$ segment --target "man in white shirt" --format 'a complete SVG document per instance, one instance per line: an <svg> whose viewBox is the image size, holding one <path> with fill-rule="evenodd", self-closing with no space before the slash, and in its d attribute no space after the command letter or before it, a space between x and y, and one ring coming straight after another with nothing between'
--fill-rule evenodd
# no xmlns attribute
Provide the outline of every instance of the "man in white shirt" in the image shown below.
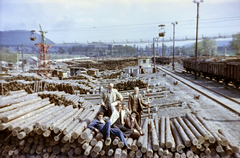
<svg viewBox="0 0 240 158"><path fill-rule="evenodd" d="M104 92L101 93L102 105L105 110L105 115L109 117L111 117L112 112L111 108L111 104L115 102L117 99L118 97L122 103L123 99L122 95L118 92L118 90L113 88L114 85L111 82L108 86L108 89L102 91Z"/></svg>

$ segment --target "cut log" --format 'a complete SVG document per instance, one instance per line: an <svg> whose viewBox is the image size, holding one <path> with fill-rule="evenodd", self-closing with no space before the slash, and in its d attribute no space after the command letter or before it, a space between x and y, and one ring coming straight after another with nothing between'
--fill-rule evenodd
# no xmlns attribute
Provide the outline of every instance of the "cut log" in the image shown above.
<svg viewBox="0 0 240 158"><path fill-rule="evenodd" d="M191 141L193 145L197 145L198 144L198 140L193 133L185 123L182 119L181 117L177 117L177 120L178 122L184 130L188 137Z"/></svg>
<svg viewBox="0 0 240 158"><path fill-rule="evenodd" d="M82 145L82 149L86 150L88 148L89 144L90 143L85 143Z"/></svg>
<svg viewBox="0 0 240 158"><path fill-rule="evenodd" d="M104 140L102 139L103 140L99 140L95 146L94 145L93 151L97 153L100 152L103 146L103 144Z"/></svg>
<svg viewBox="0 0 240 158"><path fill-rule="evenodd" d="M170 121L169 117L166 117L166 128L165 126L166 131L165 136L166 134L166 139L165 137L166 143L165 144L167 148L171 148L174 140L172 134L170 125Z"/></svg>
<svg viewBox="0 0 240 158"><path fill-rule="evenodd" d="M192 144L190 140L185 132L182 127L176 119L173 119L174 124L179 133L179 134L181 137L185 145L185 146L190 147L191 147Z"/></svg>
<svg viewBox="0 0 240 158"><path fill-rule="evenodd" d="M93 147L89 145L86 150L85 149L84 155L87 156L90 154L92 148Z"/></svg>
<svg viewBox="0 0 240 158"><path fill-rule="evenodd" d="M129 157L131 158L135 158L135 152L131 150L129 153Z"/></svg>
<svg viewBox="0 0 240 158"><path fill-rule="evenodd" d="M145 140L144 140L147 134L147 132L146 132L148 129L148 121L149 121L148 117L146 118L145 119L145 120L143 124L143 128L142 126L143 132L146 134L144 135L139 137L137 144L138 147L142 147L143 143Z"/></svg>
<svg viewBox="0 0 240 158"><path fill-rule="evenodd" d="M203 127L198 120L191 115L192 114L187 113L186 116L189 120L199 132L205 139L206 140L208 140L209 136L205 129Z"/></svg>
<svg viewBox="0 0 240 158"><path fill-rule="evenodd" d="M133 142L131 146L130 146L132 151L135 151L135 153L138 149L137 142L136 138L134 141L133 139Z"/></svg>
<svg viewBox="0 0 240 158"><path fill-rule="evenodd" d="M142 153L141 150L137 150L136 153L136 157L141 158L142 157Z"/></svg>
<svg viewBox="0 0 240 158"><path fill-rule="evenodd" d="M159 156L163 156L163 152L164 152L162 148L160 147L158 150L158 154Z"/></svg>
<svg viewBox="0 0 240 158"><path fill-rule="evenodd" d="M213 136L218 143L219 144L221 144L221 140L216 133L216 132L213 131L213 130L206 122L201 116L197 116L197 118L205 127ZM212 139L211 141L211 138L209 139L210 143L214 143Z"/></svg>
<svg viewBox="0 0 240 158"><path fill-rule="evenodd" d="M185 148L185 145L184 147L183 142L180 135L177 130L173 123L171 121L171 127L174 138L176 144L176 148L177 152L178 152Z"/></svg>
<svg viewBox="0 0 240 158"><path fill-rule="evenodd" d="M114 158L121 158L122 149L118 148L115 150Z"/></svg>
<svg viewBox="0 0 240 158"><path fill-rule="evenodd" d="M160 131L160 144L161 148L165 148L165 121L166 123L165 118L163 115L161 118L161 124L160 128L161 126Z"/></svg>
<svg viewBox="0 0 240 158"><path fill-rule="evenodd" d="M119 148L123 148L124 147L124 143L121 141L119 141L118 146Z"/></svg>
<svg viewBox="0 0 240 158"><path fill-rule="evenodd" d="M148 145L146 155L149 157L153 157L153 152L152 145L152 141L151 134L149 134L148 137ZM153 128L152 126L151 129Z"/></svg>
<svg viewBox="0 0 240 158"><path fill-rule="evenodd" d="M83 139L86 139L88 135L91 135L89 134L93 131L91 129L87 128L81 133L80 137Z"/></svg>
<svg viewBox="0 0 240 158"><path fill-rule="evenodd" d="M154 151L158 151L159 147L159 141L158 136L156 130L156 128L152 119L149 121L151 122L151 126L152 138L152 148Z"/></svg>
<svg viewBox="0 0 240 158"><path fill-rule="evenodd" d="M112 143L114 145L118 145L118 144L120 140L117 136L116 136Z"/></svg>
<svg viewBox="0 0 240 158"><path fill-rule="evenodd" d="M191 123L187 118L185 118L183 119L186 124L195 136L198 140L198 143L203 144L205 141L205 139L198 131Z"/></svg>
<svg viewBox="0 0 240 158"><path fill-rule="evenodd" d="M133 142L133 139L129 137L126 142L127 142L127 144L130 148ZM117 145L115 144L113 143L113 145Z"/></svg>
<svg viewBox="0 0 240 158"><path fill-rule="evenodd" d="M224 131L225 130L218 129L218 132L222 134L228 141L229 145L232 149L233 153L238 153L239 151L239 147L235 144L238 144L232 139L231 138L228 133Z"/></svg>
<svg viewBox="0 0 240 158"><path fill-rule="evenodd" d="M194 153L190 150L187 150L186 153L187 158L193 158L194 157Z"/></svg>
<svg viewBox="0 0 240 158"><path fill-rule="evenodd" d="M128 154L127 155L127 150L122 150L121 157L123 158L127 158Z"/></svg>

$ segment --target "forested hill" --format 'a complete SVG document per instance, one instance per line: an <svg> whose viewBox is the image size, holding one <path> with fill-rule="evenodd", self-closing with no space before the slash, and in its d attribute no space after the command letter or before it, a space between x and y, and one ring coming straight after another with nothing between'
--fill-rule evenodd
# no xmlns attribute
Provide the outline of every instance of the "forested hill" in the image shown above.
<svg viewBox="0 0 240 158"><path fill-rule="evenodd" d="M36 33L34 33L36 38L37 38L36 41L31 41L30 38L31 33L30 31L22 30L15 30L11 31L0 31L0 45L8 45L10 46L15 45L19 45L23 44L25 46L33 46L36 44L34 43L39 43L41 42L41 38L40 34ZM50 40L46 38L47 45L48 44L53 44L53 41Z"/></svg>

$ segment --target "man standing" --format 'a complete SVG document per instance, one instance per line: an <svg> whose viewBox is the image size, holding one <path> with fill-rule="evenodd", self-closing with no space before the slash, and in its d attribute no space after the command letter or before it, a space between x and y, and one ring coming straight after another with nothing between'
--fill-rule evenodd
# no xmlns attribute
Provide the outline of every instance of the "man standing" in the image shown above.
<svg viewBox="0 0 240 158"><path fill-rule="evenodd" d="M112 128L114 128L118 129L122 131L124 136L127 137L129 137L131 135L132 131L131 129L124 126L124 121L125 123L124 116L124 112L122 110L122 106L121 102L116 102L112 104L112 114L110 118L110 123L111 121Z"/></svg>
<svg viewBox="0 0 240 158"><path fill-rule="evenodd" d="M88 125L88 129L89 128L93 130L97 133L101 132L104 135L105 139L105 144L110 144L111 142L110 133L120 138L120 139L125 145L127 149L130 149L130 147L128 147L127 143L124 137L122 132L118 129L113 128L109 127L111 126L111 123L109 119L105 122L103 119L103 117L104 113L102 112L98 112L97 117Z"/></svg>
<svg viewBox="0 0 240 158"><path fill-rule="evenodd" d="M122 96L118 91L118 90L113 88L113 84L111 82L108 86L108 89L103 91L101 94L102 104L102 105L105 110L105 115L109 117L110 117L112 113L111 108L111 104L116 101L117 97L118 99L119 97L120 101L123 101L123 97Z"/></svg>
<svg viewBox="0 0 240 158"><path fill-rule="evenodd" d="M141 127L141 116L143 108L142 106L148 107L147 106L149 105L147 104L146 104L143 102L141 94L139 94L139 88L137 87L134 88L134 93L130 94L129 95L128 107L131 113L132 112L137 112L139 114L136 119L137 119L137 121L140 127Z"/></svg>

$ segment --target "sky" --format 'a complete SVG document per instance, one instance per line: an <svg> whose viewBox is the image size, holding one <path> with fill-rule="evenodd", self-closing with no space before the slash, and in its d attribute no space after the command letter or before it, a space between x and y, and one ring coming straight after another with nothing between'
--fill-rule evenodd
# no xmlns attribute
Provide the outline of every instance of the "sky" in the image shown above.
<svg viewBox="0 0 240 158"><path fill-rule="evenodd" d="M119 42L147 40L152 41L154 37L158 36L159 29L158 25L165 24L165 39L173 38L173 25L170 24L177 21L178 23L175 27L175 39L194 38L196 35L196 26L197 4L190 0L0 0L0 31L19 30L34 30L39 31L39 24L41 24L43 30L48 32L46 37L57 43L61 43L66 42L70 43L75 42L79 43L96 42ZM240 32L240 0L206 0L199 5L199 36L212 37L222 35L231 35ZM177 45L182 42L177 43Z"/></svg>

